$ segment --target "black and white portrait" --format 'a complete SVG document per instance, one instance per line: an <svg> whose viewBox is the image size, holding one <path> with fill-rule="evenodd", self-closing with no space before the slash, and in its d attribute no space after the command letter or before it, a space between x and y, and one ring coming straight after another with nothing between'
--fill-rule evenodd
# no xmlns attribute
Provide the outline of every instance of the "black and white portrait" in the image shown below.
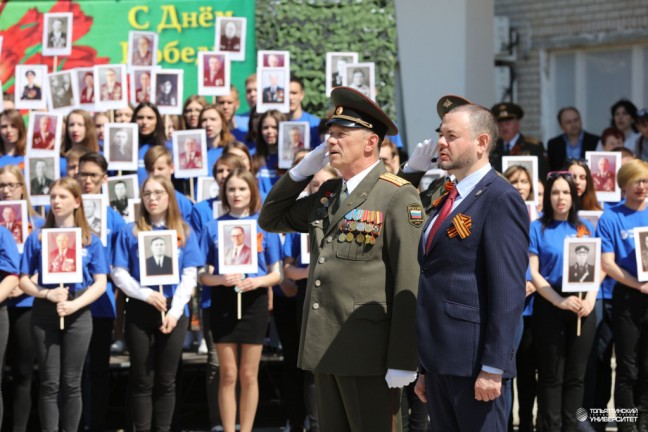
<svg viewBox="0 0 648 432"><path fill-rule="evenodd" d="M44 20L43 30L42 53L46 56L61 56L71 54L72 47L73 13L46 13L43 18Z"/></svg>

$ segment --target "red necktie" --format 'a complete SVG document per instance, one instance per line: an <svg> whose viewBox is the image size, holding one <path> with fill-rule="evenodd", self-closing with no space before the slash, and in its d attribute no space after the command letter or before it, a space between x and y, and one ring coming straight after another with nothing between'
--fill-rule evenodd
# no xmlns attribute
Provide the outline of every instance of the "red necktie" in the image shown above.
<svg viewBox="0 0 648 432"><path fill-rule="evenodd" d="M426 242L425 254L428 254L431 247L432 241L434 237L440 226L450 213L452 209L454 201L457 198L458 191L455 185L450 191L436 219L433 224Z"/></svg>

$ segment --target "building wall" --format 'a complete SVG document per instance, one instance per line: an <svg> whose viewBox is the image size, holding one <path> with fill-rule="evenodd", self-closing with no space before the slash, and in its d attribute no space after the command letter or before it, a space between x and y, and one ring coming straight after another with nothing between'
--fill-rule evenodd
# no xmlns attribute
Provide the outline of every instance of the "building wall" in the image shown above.
<svg viewBox="0 0 648 432"><path fill-rule="evenodd" d="M517 80L516 102L525 109L525 116L522 122L522 129L524 133L547 139L543 134L547 129L542 127L541 105L542 92L541 85L541 51L545 50L550 53L554 50L620 46L648 41L648 0L495 0L495 16L508 16L512 28L516 29L520 37L515 65ZM555 113L550 117L546 116L545 122L554 117Z"/></svg>

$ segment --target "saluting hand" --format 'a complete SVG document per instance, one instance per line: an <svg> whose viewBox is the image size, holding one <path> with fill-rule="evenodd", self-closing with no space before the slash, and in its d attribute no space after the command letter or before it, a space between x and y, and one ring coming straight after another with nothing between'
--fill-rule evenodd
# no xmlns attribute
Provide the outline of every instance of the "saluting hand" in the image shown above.
<svg viewBox="0 0 648 432"><path fill-rule="evenodd" d="M328 146L326 142L324 142L310 152L306 154L304 158L294 167L290 170L295 176L305 178L312 176L329 163L328 150Z"/></svg>
<svg viewBox="0 0 648 432"><path fill-rule="evenodd" d="M498 374L493 374L482 370L479 374L475 383L475 400L487 402L494 400L501 396L501 387L502 375Z"/></svg>
<svg viewBox="0 0 648 432"><path fill-rule="evenodd" d="M409 159L402 170L405 172L425 172L438 166L436 161L437 153L438 140L434 139L425 139L422 143L418 143Z"/></svg>

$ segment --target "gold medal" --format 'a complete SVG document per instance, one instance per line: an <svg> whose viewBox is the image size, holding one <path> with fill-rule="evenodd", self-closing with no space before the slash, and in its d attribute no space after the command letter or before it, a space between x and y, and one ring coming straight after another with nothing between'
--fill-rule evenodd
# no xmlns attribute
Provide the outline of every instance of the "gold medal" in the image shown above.
<svg viewBox="0 0 648 432"><path fill-rule="evenodd" d="M354 238L354 236L351 232L347 233L345 237L346 237L346 241L348 242L352 242Z"/></svg>
<svg viewBox="0 0 648 432"><path fill-rule="evenodd" d="M357 223L355 221L351 223L350 228L351 231L356 231L357 227Z"/></svg>
<svg viewBox="0 0 648 432"><path fill-rule="evenodd" d="M365 243L367 244L371 244L371 241L372 237L368 234L366 234L365 237Z"/></svg>
<svg viewBox="0 0 648 432"><path fill-rule="evenodd" d="M371 235L371 239L370 242L371 240L371 245L375 245L376 243L376 239L372 236Z"/></svg>
<svg viewBox="0 0 648 432"><path fill-rule="evenodd" d="M356 239L357 243L362 244L363 244L365 239L363 234L358 234L356 237Z"/></svg>
<svg viewBox="0 0 648 432"><path fill-rule="evenodd" d="M346 234L342 233L341 233L338 238L338 241L341 242L345 242L346 240Z"/></svg>
<svg viewBox="0 0 648 432"><path fill-rule="evenodd" d="M371 233L373 229L373 225L370 223L366 223L364 229L365 233L369 234Z"/></svg>

